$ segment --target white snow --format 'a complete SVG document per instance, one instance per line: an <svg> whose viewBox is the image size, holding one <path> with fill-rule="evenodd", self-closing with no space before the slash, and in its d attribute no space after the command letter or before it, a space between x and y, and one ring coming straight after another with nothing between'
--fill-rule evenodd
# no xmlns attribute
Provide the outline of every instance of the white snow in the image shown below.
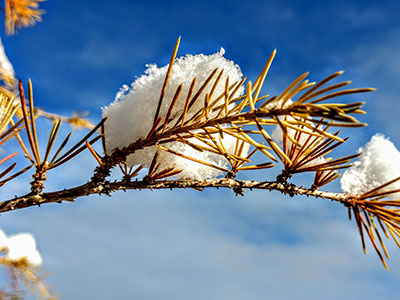
<svg viewBox="0 0 400 300"><path fill-rule="evenodd" d="M0 228L0 251L5 252L5 257L10 260L16 262L20 260L25 258L30 265L35 266L40 266L42 263L42 258L36 247L36 243L34 237L29 233L22 233L14 235L8 237Z"/></svg>
<svg viewBox="0 0 400 300"><path fill-rule="evenodd" d="M7 57L2 43L1 38L0 39L0 77L4 77L2 76L14 78L14 70L12 65L9 61Z"/></svg>
<svg viewBox="0 0 400 300"><path fill-rule="evenodd" d="M359 151L360 155L352 167L345 171L341 179L341 187L343 192L353 194L362 194L391 180L400 176L400 153L392 142L382 134L375 134L365 146L360 148ZM396 182L382 189L385 191L396 189L400 189L400 182ZM389 196L393 199L395 198L399 199L400 193L397 193Z"/></svg>
<svg viewBox="0 0 400 300"><path fill-rule="evenodd" d="M145 138L151 129L168 66L159 68L155 65L149 65L144 75L138 78L132 83L130 88L125 85L116 96L116 100L103 110L103 117L107 117L105 124L105 135L107 154L111 153L113 149L124 147L141 138ZM176 59L174 63L162 106L159 115L165 117L174 95L179 85L183 84L181 94L172 112L172 116L178 117L182 113L187 95L193 78L198 78L192 94L192 98L212 72L218 67L217 73L195 103L188 113L187 120L195 113L204 106L204 100L206 93L210 93L213 85L220 71L225 70L210 100L210 104L225 91L225 80L229 76L230 85L241 80L243 76L238 66L223 56L225 51L221 48L220 52L210 55L187 55ZM204 179L219 176L222 172L208 166L182 158L170 153L160 150L160 155L158 161L160 165L159 170L174 167L183 171L176 176L181 178ZM223 167L227 167L227 161L223 156L206 151L200 152L187 145L177 142L163 145L177 152ZM155 152L155 146L137 151L127 157L127 164L131 166L140 164L149 167ZM225 134L222 142L228 152L233 154L237 139ZM245 88L241 87L233 97L237 97L243 94ZM192 137L191 142L197 144L201 144ZM222 97L217 105L225 103ZM212 112L209 117L212 118L217 112ZM171 124L176 123L172 120Z"/></svg>

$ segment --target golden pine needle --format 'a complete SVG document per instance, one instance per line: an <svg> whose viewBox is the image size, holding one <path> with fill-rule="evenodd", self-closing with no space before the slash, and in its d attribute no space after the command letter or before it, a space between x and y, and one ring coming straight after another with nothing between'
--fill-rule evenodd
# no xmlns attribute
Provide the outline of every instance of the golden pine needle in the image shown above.
<svg viewBox="0 0 400 300"><path fill-rule="evenodd" d="M377 228L375 223L370 213L367 213L369 220L373 227L376 235L380 243L382 249L385 255L389 260L390 258L387 249L380 235L378 228Z"/></svg>
<svg viewBox="0 0 400 300"><path fill-rule="evenodd" d="M172 69L180 43L181 38L180 35L175 45L175 47L171 57L170 61L165 78L162 89L157 108L155 114L153 124L154 124L157 122L159 115L161 107L166 90L168 82Z"/></svg>
<svg viewBox="0 0 400 300"><path fill-rule="evenodd" d="M41 161L39 148L37 135L35 122L34 113L33 96L33 92L32 83L30 79L29 78L28 83L29 105L30 117L32 131L33 141L34 139L35 152L37 153L38 159L39 164Z"/></svg>
<svg viewBox="0 0 400 300"><path fill-rule="evenodd" d="M303 103L311 99L328 92L334 90L335 90L348 85L351 84L351 81L345 81L327 87L316 91L314 93L310 93L308 92L313 91L313 88L317 86L318 86L318 84L316 85L300 97L298 100L299 103Z"/></svg>
<svg viewBox="0 0 400 300"><path fill-rule="evenodd" d="M45 11L38 9L40 1L41 2L45 0L5 0L5 25L7 34L11 35L15 33L15 27L19 28L33 26L36 22L41 21L41 16Z"/></svg>
<svg viewBox="0 0 400 300"><path fill-rule="evenodd" d="M309 72L306 72L297 77L281 94L278 98L278 100L283 100L281 107L283 108L287 100L286 95L298 84L309 75Z"/></svg>
<svg viewBox="0 0 400 300"><path fill-rule="evenodd" d="M248 100L250 107L250 111L254 111L256 109L255 106L251 90L252 88L252 84L250 80L247 85L247 94Z"/></svg>
<svg viewBox="0 0 400 300"><path fill-rule="evenodd" d="M377 187L372 189L369 191L361 195L362 198L373 197L375 193L376 192L396 182L400 180L400 177L397 177L392 180L388 181L388 182Z"/></svg>
<svg viewBox="0 0 400 300"><path fill-rule="evenodd" d="M396 238L396 234L394 230L390 225L387 225L388 230L393 239L399 248L400 248L400 243L398 239Z"/></svg>
<svg viewBox="0 0 400 300"><path fill-rule="evenodd" d="M189 156L183 154L167 148L161 145L154 145L158 148L165 151L176 155L187 159L207 166L224 172L228 172L228 170L217 165L206 162Z"/></svg>
<svg viewBox="0 0 400 300"><path fill-rule="evenodd" d="M212 99L214 93L216 88L218 85L223 74L224 70L222 69L215 81L209 94L210 99ZM211 105L210 106L211 108Z"/></svg>
<svg viewBox="0 0 400 300"><path fill-rule="evenodd" d="M328 99L335 98L341 96L358 93L371 92L377 90L373 88L354 88L356 89L351 89L335 92L319 98L315 100L311 101L311 103L318 103L324 101Z"/></svg>
<svg viewBox="0 0 400 300"><path fill-rule="evenodd" d="M290 99L294 97L295 95L304 90L314 85L316 83L314 82L309 82L308 80L304 80L294 88L293 89L293 90L287 93L284 97L285 101Z"/></svg>
<svg viewBox="0 0 400 300"><path fill-rule="evenodd" d="M49 136L49 137L46 149L45 156L43 161L44 163L48 161L47 160L57 135L62 121L59 119L58 121L53 124L52 130Z"/></svg>
<svg viewBox="0 0 400 300"><path fill-rule="evenodd" d="M298 101L304 102L305 100L303 101L304 98L311 94L319 88L324 85L328 82L341 75L342 73L343 75L343 71L338 71L328 76L316 84L299 98Z"/></svg>
<svg viewBox="0 0 400 300"><path fill-rule="evenodd" d="M267 62L259 76L259 78L257 78L257 87L255 91L254 96L255 101L257 101L260 91L265 80L267 74L269 70L273 60L276 54L276 49L274 49L269 58L267 61Z"/></svg>
<svg viewBox="0 0 400 300"><path fill-rule="evenodd" d="M8 160L14 157L19 153L17 152L15 152L11 154L0 160L0 165L4 163Z"/></svg>
<svg viewBox="0 0 400 300"><path fill-rule="evenodd" d="M20 136L18 132L15 131L16 134L14 135L16 136L18 141L26 156L31 162L34 166L35 164L35 162L27 149ZM10 122L14 127L14 123L12 119Z"/></svg>
<svg viewBox="0 0 400 300"><path fill-rule="evenodd" d="M242 131L237 128L238 132L238 134L235 134L229 131L225 131L224 129L224 132L237 138L242 140L243 141L247 142L252 145L261 152L272 160L276 162L277 162L277 159L271 154L266 150L270 150L271 148L266 146L261 143L258 143L253 139Z"/></svg>
<svg viewBox="0 0 400 300"><path fill-rule="evenodd" d="M239 171L244 170L258 170L263 169L270 168L274 166L272 163L268 162L259 164L256 165L246 166L238 168Z"/></svg>
<svg viewBox="0 0 400 300"><path fill-rule="evenodd" d="M259 130L261 131L262 135L267 142L278 156L279 157L282 159L284 164L289 166L292 165L292 161L290 159L280 148L272 139L268 133L265 130L258 122L257 119L254 119L256 123Z"/></svg>
<svg viewBox="0 0 400 300"><path fill-rule="evenodd" d="M101 167L103 164L103 163L100 157L90 144L87 140L86 143L85 141L87 147L96 160Z"/></svg>
<svg viewBox="0 0 400 300"><path fill-rule="evenodd" d="M389 270L387 265L376 243L371 233L366 224L364 219L361 215L359 211L357 211L359 216L360 221L361 221L363 226L364 226L366 232L369 237L372 244L373 245L378 256L386 269Z"/></svg>
<svg viewBox="0 0 400 300"><path fill-rule="evenodd" d="M238 98L232 99L233 95L234 96L245 80L245 78L243 78L240 82L236 82L229 86L229 91L230 93L228 97L229 101L228 101L230 105L230 103L234 103L245 97L246 96L241 96ZM225 91L219 95L209 106L213 108L212 111L215 111L224 107L225 103L223 104L221 104L215 107L214 106L219 103L222 98L225 97L226 92Z"/></svg>

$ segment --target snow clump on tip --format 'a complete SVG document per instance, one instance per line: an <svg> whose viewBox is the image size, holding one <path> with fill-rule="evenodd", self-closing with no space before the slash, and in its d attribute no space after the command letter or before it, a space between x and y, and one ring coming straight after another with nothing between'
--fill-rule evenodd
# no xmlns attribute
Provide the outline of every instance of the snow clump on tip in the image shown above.
<svg viewBox="0 0 400 300"><path fill-rule="evenodd" d="M0 228L0 251L5 253L5 258L13 262L17 262L23 259L26 259L27 263L32 266L37 267L42 264L42 257L37 249L35 240L31 233L22 233L14 235L8 237Z"/></svg>
<svg viewBox="0 0 400 300"><path fill-rule="evenodd" d="M360 148L359 151L360 155L352 167L345 171L341 179L341 187L343 192L353 194L362 194L400 176L400 153L392 142L381 134L375 134L365 146ZM396 182L382 189L384 191L388 191L396 189L400 189L400 182ZM390 198L399 198L400 193L390 195Z"/></svg>
<svg viewBox="0 0 400 300"><path fill-rule="evenodd" d="M14 69L12 65L8 59L5 52L1 39L0 40L0 78L8 77L13 78L14 78Z"/></svg>
<svg viewBox="0 0 400 300"><path fill-rule="evenodd" d="M145 74L136 79L129 88L126 84L116 96L115 101L103 109L103 117L107 117L105 124L105 138L108 155L115 149L125 147L138 140L145 138L152 128L154 117L167 71L168 65L160 68L153 64L147 66ZM206 94L210 92L219 73L223 70L222 76L213 93L210 103L225 92L225 80L229 76L229 85L241 81L243 75L238 65L224 57L225 50L221 48L220 52L210 55L188 55L178 58L174 62L159 116L163 117L161 123L162 125L171 102L179 85L182 84L182 91L172 111L172 117L179 117L183 111L187 95L193 79L198 78L191 97L197 93L210 74L218 67L218 72L200 95L198 99L188 112L186 120L190 119L197 111L203 107ZM160 171L171 167L182 170L176 177L196 179L200 180L215 177L222 173L216 169L160 150L158 161ZM182 154L222 167L227 166L227 160L223 156L206 151L200 152L185 144L177 142L164 144L164 146ZM150 165L157 147L148 147L129 155L126 162L128 166L143 164L146 168ZM225 134L222 140L224 146L229 153L233 153L237 139ZM244 87L240 87L233 98L243 95ZM225 103L222 96L216 106ZM189 139L192 143L200 144L195 138ZM218 111L209 113L210 118L216 115ZM248 150L249 145L245 146L243 153ZM171 121L172 125L177 121Z"/></svg>

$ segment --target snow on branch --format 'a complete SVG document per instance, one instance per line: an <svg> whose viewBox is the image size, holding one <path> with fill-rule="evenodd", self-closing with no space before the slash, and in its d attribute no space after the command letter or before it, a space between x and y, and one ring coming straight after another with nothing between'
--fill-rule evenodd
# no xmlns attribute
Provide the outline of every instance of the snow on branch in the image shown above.
<svg viewBox="0 0 400 300"><path fill-rule="evenodd" d="M399 153L389 141L381 136L375 136L360 153L335 158L335 149L342 146L349 139L340 137L340 128L366 126L354 117L364 113L362 109L364 102L339 102L340 97L374 91L370 88L347 88L349 81L333 83L343 72L337 72L316 83L308 80L309 73L301 74L276 96L267 94L263 85L276 53L273 51L257 78L252 81L243 76L239 66L224 57L224 49L212 55L187 55L177 58L180 37L167 66L148 65L144 75L140 76L129 86L123 86L112 103L103 109L103 119L76 143L69 145L70 133L61 140L58 147L53 149L61 124L61 118L55 118L47 143L40 145L36 125L41 113L34 108L32 86L29 81L26 97L21 80L19 84L20 115L16 117L7 100L0 103L4 113L0 120L3 130L0 136L0 144L16 136L29 165L18 172L9 175L16 163L6 166L16 154L12 153L0 161L0 167L5 166L0 175L0 186L32 168L31 193L0 202L0 212L4 212L49 203L68 201L94 194L108 194L125 189L169 189L192 188L198 190L209 188L228 188L242 196L245 190L259 189L279 191L290 196L305 195L337 201L349 209L349 216L354 216L365 251L365 234L369 238L382 262L387 267L384 257L387 252L381 236L391 237L399 245L400 231L399 194ZM47 172L71 161L84 150L88 150L98 164L89 181L78 186L48 193L45 187ZM281 168L278 177L259 182L239 178L246 171L273 168ZM318 189L339 178L341 169L347 169L342 178L343 193L324 192ZM306 187L299 187L292 183L292 175L306 172L314 174L314 180ZM111 182L109 178L112 172L119 172L120 180ZM94 144L101 140L102 149L99 153ZM351 168L351 161L357 157L358 161ZM389 164L387 157L397 162Z"/></svg>
<svg viewBox="0 0 400 300"><path fill-rule="evenodd" d="M400 176L400 153L392 142L381 134L375 134L365 146L359 149L360 156L356 162L354 162L353 166L345 171L341 179L341 185L343 192L351 194L360 194L377 187L391 180ZM383 188L382 191L387 191L396 189L400 189L400 182L394 182L394 183ZM400 199L400 193L393 193L388 196L392 199Z"/></svg>

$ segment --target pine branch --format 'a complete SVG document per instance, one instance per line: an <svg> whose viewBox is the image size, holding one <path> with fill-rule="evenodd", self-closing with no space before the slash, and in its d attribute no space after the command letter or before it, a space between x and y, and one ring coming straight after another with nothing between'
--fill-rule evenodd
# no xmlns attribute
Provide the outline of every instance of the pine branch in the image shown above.
<svg viewBox="0 0 400 300"><path fill-rule="evenodd" d="M160 189L182 189L227 188L232 190L237 194L241 194L245 189L252 190L257 189L261 190L276 191L292 196L299 195L312 196L317 198L328 199L347 205L352 205L354 202L354 196L342 193L326 192L297 186L293 184L289 184L276 181L263 181L265 182L240 180L228 178L221 178L219 179L197 180L184 179L180 180L166 180L149 182L148 180L134 181L129 182L125 180L113 182L108 182L98 183L90 182L73 188L50 192L34 195L31 193L12 199L0 202L0 213L51 203L60 203L64 201L74 201L78 198L91 195L102 194L110 195L112 193L117 191L136 190L142 190L147 189L151 190Z"/></svg>

